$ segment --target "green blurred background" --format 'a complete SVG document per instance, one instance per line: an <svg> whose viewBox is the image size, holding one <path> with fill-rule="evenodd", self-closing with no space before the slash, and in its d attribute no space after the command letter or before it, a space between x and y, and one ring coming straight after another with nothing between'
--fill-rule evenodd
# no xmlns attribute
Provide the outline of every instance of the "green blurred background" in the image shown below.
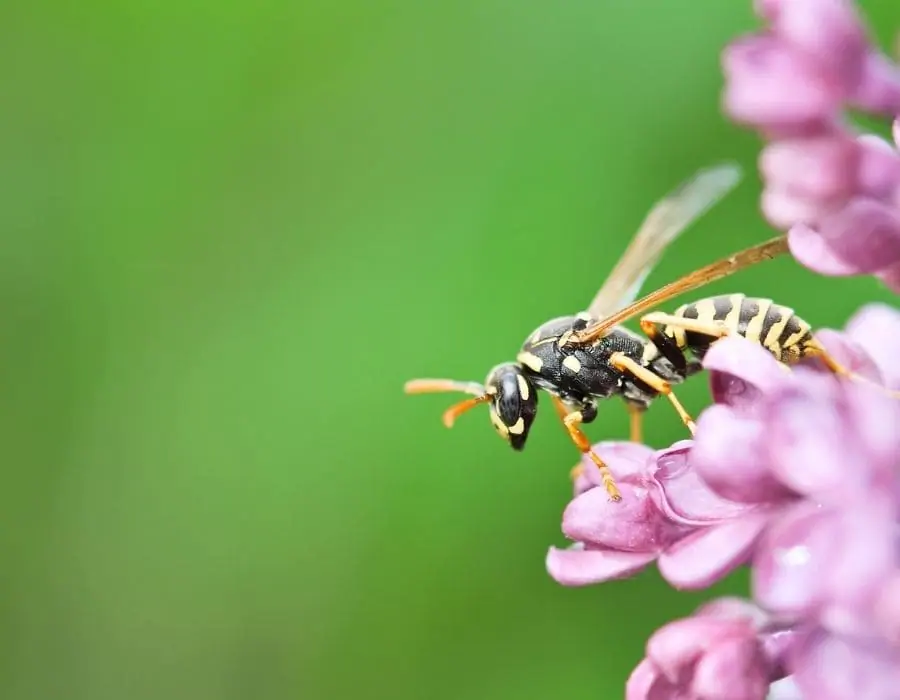
<svg viewBox="0 0 900 700"><path fill-rule="evenodd" d="M65 700L303 698L488 699L617 698L652 629L717 592L745 590L743 575L704 595L674 593L651 570L633 580L575 591L553 584L543 568L547 546L561 544L560 515L571 493L566 473L577 456L545 404L526 451L516 455L497 439L483 410L444 430L439 414L456 396L404 397L400 388L407 377L437 375L481 380L494 363L513 358L521 340L542 320L583 309L653 201L701 166L737 158L749 174L743 185L674 248L648 282L650 287L771 234L757 215L756 138L719 116L720 49L734 36L757 26L748 2L461 0L450 4L394 0L316 3L162 2L13 3L0 10L0 429L6 456L0 499L0 696L5 700ZM826 280L781 259L710 289L777 296L817 325L840 326L862 301L890 297L871 280ZM656 406L648 418L647 440L658 447L684 435L669 407ZM888 0L863 4L884 46L900 23L900 6ZM594 440L627 436L626 413L613 401L589 430ZM695 413L707 400L706 382L699 378L682 392Z"/></svg>

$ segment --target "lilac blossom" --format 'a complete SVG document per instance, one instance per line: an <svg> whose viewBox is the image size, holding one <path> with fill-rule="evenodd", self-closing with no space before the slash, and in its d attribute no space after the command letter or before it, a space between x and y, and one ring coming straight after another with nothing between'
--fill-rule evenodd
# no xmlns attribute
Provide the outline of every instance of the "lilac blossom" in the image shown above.
<svg viewBox="0 0 900 700"><path fill-rule="evenodd" d="M626 700L900 700L900 361L900 311L872 303L857 312L842 331L817 331L818 342L854 376L836 376L816 360L788 368L758 344L735 336L716 341L703 359L714 403L699 414L694 437L657 452L639 444L607 442L594 446L619 481L623 501L610 503L595 466L587 459L563 518L562 531L573 544L565 549L550 548L547 558L548 573L562 585L581 586L631 576L654 563L665 580L676 588L704 589L745 564L750 569L751 601L721 600L703 606L693 616L667 624L652 636L626 687ZM795 260L827 276L873 275L900 293L900 71L874 44L850 0L756 0L756 10L766 24L764 32L735 40L724 52L724 110L735 122L755 129L767 141L758 163L765 184L761 205L768 222L785 232ZM850 109L884 117L892 127L893 142L855 131L848 122Z"/></svg>
<svg viewBox="0 0 900 700"><path fill-rule="evenodd" d="M760 0L756 7L766 24L765 32L738 38L723 53L725 81L723 104L726 113L736 122L756 129L768 142L760 155L759 167L765 183L761 204L764 215L773 226L789 232L790 249L798 261L821 274L838 276L874 274L896 291L900 291L900 123L894 122L894 144L873 135L856 133L847 120L849 108L893 120L900 112L900 69L870 43L866 29L850 0Z"/></svg>
<svg viewBox="0 0 900 700"><path fill-rule="evenodd" d="M630 576L655 561L664 579L678 588L705 588L743 564L751 566L752 598L768 617L754 628L709 619L707 611L677 627L688 649L683 673L662 657L653 641L629 683L628 698L718 698L712 686L731 687L730 678L743 673L742 698L765 698L770 684L789 675L778 691L805 698L893 698L885 689L900 685L900 567L900 402L882 389L900 385L900 376L889 352L900 343L900 311L874 303L861 309L842 332L822 330L817 335L828 351L866 381L840 379L815 363L789 370L762 347L743 338L726 338L713 345L704 359L715 403L699 414L695 438L658 451L630 443L602 443L596 448L620 481L623 500L610 502L598 474L587 464L563 517L563 532L576 543L568 549L551 549L546 562L551 576L564 585L583 585ZM723 630L723 649L702 646L715 638L712 628ZM775 639L792 641L775 656L767 650ZM853 682L853 694L847 695L846 682Z"/></svg>
<svg viewBox="0 0 900 700"><path fill-rule="evenodd" d="M767 519L757 506L727 501L706 487L686 462L691 441L683 441L657 453L647 447L630 443L600 443L593 448L610 467L622 493L622 501L611 502L601 482L599 471L588 459L583 462L583 474L576 483L576 496L564 512L562 530L576 545L563 550L551 547L547 560L548 571L560 584L573 586L592 584L633 575L655 561L663 576L674 586L687 589L704 588L747 561L749 550Z"/></svg>
<svg viewBox="0 0 900 700"><path fill-rule="evenodd" d="M797 632L779 626L773 618L756 606L738 599L719 599L703 606L691 617L671 622L652 635L646 646L646 657L634 670L626 685L626 700L643 700L647 698L724 698L723 689L729 689L729 700L755 700L765 698L772 684L785 678L785 660L796 643Z"/></svg>

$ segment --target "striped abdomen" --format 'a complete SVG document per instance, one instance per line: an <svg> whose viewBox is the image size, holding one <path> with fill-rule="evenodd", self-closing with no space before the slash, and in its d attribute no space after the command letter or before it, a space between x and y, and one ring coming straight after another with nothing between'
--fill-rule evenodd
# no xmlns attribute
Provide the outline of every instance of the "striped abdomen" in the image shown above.
<svg viewBox="0 0 900 700"><path fill-rule="evenodd" d="M771 352L776 359L787 364L791 364L803 358L815 345L810 326L795 314L793 310L767 299L747 297L741 293L708 298L681 306L672 315L701 322L722 322L730 331L758 343ZM674 340L681 349L690 349L692 353L701 358L709 347L717 338L672 326L665 326L662 333Z"/></svg>

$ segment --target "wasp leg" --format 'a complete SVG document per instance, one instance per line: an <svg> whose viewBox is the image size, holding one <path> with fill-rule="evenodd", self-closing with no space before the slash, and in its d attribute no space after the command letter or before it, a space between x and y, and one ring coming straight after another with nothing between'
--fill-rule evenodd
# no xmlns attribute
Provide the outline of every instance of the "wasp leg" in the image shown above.
<svg viewBox="0 0 900 700"><path fill-rule="evenodd" d="M674 316L669 314L655 312L646 315L640 319L640 326L643 332L653 340L654 333L665 338L658 330L657 326L667 326L675 328L680 328L688 332L693 332L713 338L720 338L734 333L723 321L704 321Z"/></svg>
<svg viewBox="0 0 900 700"><path fill-rule="evenodd" d="M894 399L900 398L900 391L890 389L847 368L831 355L818 340L812 339L804 345L802 350L804 358L817 358L825 365L828 370L841 377L866 384Z"/></svg>
<svg viewBox="0 0 900 700"><path fill-rule="evenodd" d="M643 405L631 402L627 402L626 407L628 411L630 420L630 441L636 443L642 443L642 421L645 410Z"/></svg>
<svg viewBox="0 0 900 700"><path fill-rule="evenodd" d="M665 395L681 418L684 424L693 435L696 427L694 421L674 394L669 383L648 369L643 367L635 361L622 353L614 353L609 361L612 366L621 371L628 373L659 393Z"/></svg>
<svg viewBox="0 0 900 700"><path fill-rule="evenodd" d="M663 357L671 363L678 374L684 376L688 375L688 364L684 353L678 346L674 339L670 338L663 333L657 321L649 320L645 317L640 321L640 325L643 332L657 349Z"/></svg>
<svg viewBox="0 0 900 700"><path fill-rule="evenodd" d="M563 426L568 433L568 427L564 424L569 411L561 399L555 395L551 395L551 400ZM584 470L583 466L580 462L570 470L570 478L574 481L583 474Z"/></svg>
<svg viewBox="0 0 900 700"><path fill-rule="evenodd" d="M576 446L583 454L588 455L600 471L602 482L612 500L617 501L621 500L621 494L615 483L614 477L608 467L599 456L594 453L587 437L579 427L581 423L586 422L586 417L580 409L569 413L561 400L554 396L553 401L572 440ZM584 469L579 465L572 470L573 479L581 474Z"/></svg>

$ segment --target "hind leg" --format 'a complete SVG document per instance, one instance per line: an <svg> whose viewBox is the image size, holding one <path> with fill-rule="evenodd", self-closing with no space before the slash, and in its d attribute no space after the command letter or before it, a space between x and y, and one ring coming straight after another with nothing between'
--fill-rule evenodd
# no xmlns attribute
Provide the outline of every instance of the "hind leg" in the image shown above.
<svg viewBox="0 0 900 700"><path fill-rule="evenodd" d="M814 358L822 362L828 370L840 377L866 384L895 399L900 399L900 391L892 390L851 370L838 361L834 356L830 354L820 342L811 336L808 341L804 342L800 349L800 358Z"/></svg>

